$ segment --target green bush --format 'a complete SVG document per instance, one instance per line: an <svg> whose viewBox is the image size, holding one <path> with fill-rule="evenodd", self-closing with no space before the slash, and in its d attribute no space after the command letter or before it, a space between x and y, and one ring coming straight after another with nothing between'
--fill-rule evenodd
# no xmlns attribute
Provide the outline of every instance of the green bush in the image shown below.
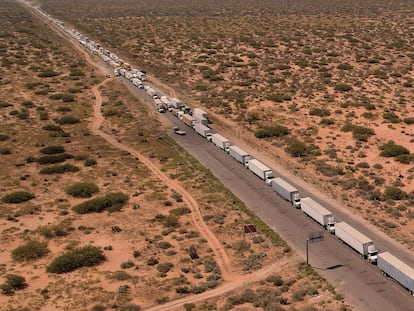
<svg viewBox="0 0 414 311"><path fill-rule="evenodd" d="M38 75L38 77L54 77L60 74L56 72L51 69L43 69Z"/></svg>
<svg viewBox="0 0 414 311"><path fill-rule="evenodd" d="M326 117L331 115L329 114L331 114L329 110L325 108L314 108L310 110L309 115L315 115L321 117Z"/></svg>
<svg viewBox="0 0 414 311"><path fill-rule="evenodd" d="M60 132L64 130L59 126L50 124L48 125L46 125L42 127L43 130L50 131L55 131Z"/></svg>
<svg viewBox="0 0 414 311"><path fill-rule="evenodd" d="M414 162L414 154L400 154L394 159L397 161L401 163L407 164L411 164L409 163Z"/></svg>
<svg viewBox="0 0 414 311"><path fill-rule="evenodd" d="M0 154L5 155L7 155L12 154L12 150L8 148L1 148L0 150Z"/></svg>
<svg viewBox="0 0 414 311"><path fill-rule="evenodd" d="M331 125L335 124L335 119L331 118L323 118L320 120L320 124L323 125Z"/></svg>
<svg viewBox="0 0 414 311"><path fill-rule="evenodd" d="M167 263L161 263L157 265L157 270L161 273L166 273L170 271L173 266L174 265L170 262L165 262Z"/></svg>
<svg viewBox="0 0 414 311"><path fill-rule="evenodd" d="M61 153L63 154L53 155L43 156L37 159L37 162L40 164L51 164L60 163L72 158L73 158L73 155L65 153Z"/></svg>
<svg viewBox="0 0 414 311"><path fill-rule="evenodd" d="M131 304L128 304L120 308L119 311L141 311L141 307L138 305L130 303Z"/></svg>
<svg viewBox="0 0 414 311"><path fill-rule="evenodd" d="M386 112L388 113L384 113L383 116L384 119L389 121L391 123L400 123L401 121L399 117L393 112Z"/></svg>
<svg viewBox="0 0 414 311"><path fill-rule="evenodd" d="M94 159L85 159L84 164L85 167L88 167L93 166L97 164L97 161Z"/></svg>
<svg viewBox="0 0 414 311"><path fill-rule="evenodd" d="M375 133L373 129L368 128L347 123L341 129L341 131L346 132L352 132L353 136L353 138L357 140L358 141L367 141L370 136L375 135Z"/></svg>
<svg viewBox="0 0 414 311"><path fill-rule="evenodd" d="M62 101L65 102L74 102L75 100L74 95L70 94L62 94Z"/></svg>
<svg viewBox="0 0 414 311"><path fill-rule="evenodd" d="M28 241L27 243L19 247L18 247L12 251L12 256L13 260L21 262L24 261L29 261L37 259L42 257L46 255L49 251L48 247L46 242Z"/></svg>
<svg viewBox="0 0 414 311"><path fill-rule="evenodd" d="M387 143L380 146L381 153L380 151L380 156L387 157L395 157L399 156L403 154L408 154L410 153L408 149L400 145L395 144L393 141L391 141Z"/></svg>
<svg viewBox="0 0 414 311"><path fill-rule="evenodd" d="M335 91L343 92L347 92L352 90L353 89L352 86L349 85L344 83L338 83L340 84L336 84L334 88Z"/></svg>
<svg viewBox="0 0 414 311"><path fill-rule="evenodd" d="M89 200L73 207L73 210L78 213L81 214L96 212L101 212L105 210L110 212L115 211L119 211L122 207L122 206L126 204L129 198L126 194L118 192L119 193L109 193L104 196Z"/></svg>
<svg viewBox="0 0 414 311"><path fill-rule="evenodd" d="M60 274L70 272L82 267L96 266L107 259L100 248L93 246L86 246L84 247L78 248L68 252L54 259L51 264L47 268L47 272Z"/></svg>
<svg viewBox="0 0 414 311"><path fill-rule="evenodd" d="M65 192L69 195L80 198L89 198L94 195L94 194L99 192L99 189L97 185L93 183L82 182L78 182L78 183L73 184L67 188L66 188Z"/></svg>
<svg viewBox="0 0 414 311"><path fill-rule="evenodd" d="M60 124L61 125L71 124L75 124L80 122L80 119L72 116L65 116L61 118L57 120L56 119L56 123Z"/></svg>
<svg viewBox="0 0 414 311"><path fill-rule="evenodd" d="M17 204L25 202L35 198L35 195L29 192L23 191L15 191L17 192L13 192L2 197L2 201L5 203Z"/></svg>
<svg viewBox="0 0 414 311"><path fill-rule="evenodd" d="M276 102L290 101L292 99L290 95L282 94L271 94L266 96L266 99Z"/></svg>
<svg viewBox="0 0 414 311"><path fill-rule="evenodd" d="M286 147L285 151L294 157L302 157L307 155L308 151L306 144L298 140L294 140L289 143L290 144Z"/></svg>
<svg viewBox="0 0 414 311"><path fill-rule="evenodd" d="M390 186L385 188L383 195L384 200L390 200L388 199L395 200L401 200L406 198L407 197L407 193L399 188L398 187L394 187Z"/></svg>
<svg viewBox="0 0 414 311"><path fill-rule="evenodd" d="M41 149L40 151L41 153L50 155L53 154L57 154L65 152L65 150L63 146L53 145Z"/></svg>
<svg viewBox="0 0 414 311"><path fill-rule="evenodd" d="M403 119L404 123L406 123L408 125L414 124L414 117L408 117Z"/></svg>
<svg viewBox="0 0 414 311"><path fill-rule="evenodd" d="M9 139L10 137L8 135L0 134L0 141L5 141Z"/></svg>
<svg viewBox="0 0 414 311"><path fill-rule="evenodd" d="M68 172L76 172L80 170L78 167L70 164L65 164L63 165L57 165L45 168L40 170L40 174L62 174Z"/></svg>
<svg viewBox="0 0 414 311"><path fill-rule="evenodd" d="M9 274L5 276L6 281L0 287L4 295L11 295L15 292L14 291L23 289L28 286L24 277L16 274Z"/></svg>
<svg viewBox="0 0 414 311"><path fill-rule="evenodd" d="M287 127L278 125L270 127L263 129L259 129L255 131L255 136L258 138L280 137L287 135L291 132L290 131Z"/></svg>

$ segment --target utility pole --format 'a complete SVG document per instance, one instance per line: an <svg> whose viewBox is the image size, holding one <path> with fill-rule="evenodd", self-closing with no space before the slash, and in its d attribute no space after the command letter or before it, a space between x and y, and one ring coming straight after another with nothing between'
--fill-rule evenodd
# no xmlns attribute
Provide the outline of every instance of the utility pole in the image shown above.
<svg viewBox="0 0 414 311"><path fill-rule="evenodd" d="M324 237L322 230L321 232L316 232L310 233L308 238L306 241L306 264L309 265L309 243L311 243L323 241Z"/></svg>

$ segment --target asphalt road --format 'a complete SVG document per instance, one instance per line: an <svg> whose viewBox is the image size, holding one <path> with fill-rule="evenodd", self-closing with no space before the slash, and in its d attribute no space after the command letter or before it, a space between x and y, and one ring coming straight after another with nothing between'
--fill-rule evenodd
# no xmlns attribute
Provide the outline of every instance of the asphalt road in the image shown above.
<svg viewBox="0 0 414 311"><path fill-rule="evenodd" d="M323 231L322 227L310 218L305 216L302 211L294 208L286 201L277 195L271 188L223 151L215 146L168 112L160 115L166 118L175 126L179 127L187 132L186 136L171 135L178 143L205 166L210 169L215 176L241 200L283 238L302 258L306 261L306 240L310 233ZM414 298L396 282L383 276L378 268L364 260L351 248L339 242L336 236L324 231L324 241L309 244L309 262L320 274L328 280L345 299L358 310L414 310ZM282 177L297 187L303 197L309 196L327 207L335 216L337 222L345 221L371 238L376 237L377 232L356 220L333 205L328 201L316 196L283 175ZM400 259L410 263L413 259L410 252L401 253L401 246L396 245L389 239L380 237L374 240L376 245L380 252L386 250L398 255ZM152 100L143 90L138 90L122 79L129 88L151 106ZM278 172L274 171L275 175L280 176Z"/></svg>

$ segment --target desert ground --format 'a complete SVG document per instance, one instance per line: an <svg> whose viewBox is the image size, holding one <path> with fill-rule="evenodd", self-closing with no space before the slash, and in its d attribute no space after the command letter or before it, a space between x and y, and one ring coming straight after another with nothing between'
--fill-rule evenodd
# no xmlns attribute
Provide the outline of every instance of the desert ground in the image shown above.
<svg viewBox="0 0 414 311"><path fill-rule="evenodd" d="M45 10L58 17L150 73L172 88L187 104L206 108L214 117L215 126L261 150L292 172L330 195L352 213L356 213L411 249L414 245L413 208L414 188L413 123L413 73L414 47L413 36L414 10L412 1L391 2L387 1L293 1L289 2L265 1L209 1L195 2L177 1L167 7L163 1L141 1L139 5L132 1L78 1L67 3L57 0L40 0L40 4Z"/></svg>
<svg viewBox="0 0 414 311"><path fill-rule="evenodd" d="M351 310L334 288L298 258L285 242L254 215L208 171L192 158L165 133L169 130L152 111L112 78L106 78L98 61L70 43L61 35L16 1L0 0L1 52L0 81L0 155L2 164L0 170L0 224L1 236L0 257L0 303L2 310L196 310L250 310L260 308L264 310ZM243 235L242 226L244 222L256 224L259 233Z"/></svg>

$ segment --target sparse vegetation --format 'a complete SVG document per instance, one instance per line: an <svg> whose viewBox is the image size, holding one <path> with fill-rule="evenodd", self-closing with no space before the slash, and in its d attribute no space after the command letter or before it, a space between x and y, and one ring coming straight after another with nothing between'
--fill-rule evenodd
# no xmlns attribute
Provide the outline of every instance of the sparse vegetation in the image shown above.
<svg viewBox="0 0 414 311"><path fill-rule="evenodd" d="M13 260L20 262L34 260L42 257L46 255L49 251L48 247L46 242L28 241L27 243L21 246L20 246L12 251L12 256Z"/></svg>
<svg viewBox="0 0 414 311"><path fill-rule="evenodd" d="M93 183L84 182L81 182L73 184L64 190L69 195L80 198L89 198L100 191L97 185Z"/></svg>
<svg viewBox="0 0 414 311"><path fill-rule="evenodd" d="M8 194L2 197L2 201L5 203L17 204L21 203L26 202L36 197L35 196L35 195L29 192L23 191L17 191Z"/></svg>
<svg viewBox="0 0 414 311"><path fill-rule="evenodd" d="M3 294L7 295L11 295L17 290L21 290L27 287L28 285L24 277L20 275L14 274L7 274L5 277L6 281L0 287L2 291Z"/></svg>
<svg viewBox="0 0 414 311"><path fill-rule="evenodd" d="M114 193L109 193L104 196L95 198L84 202L77 205L72 208L77 213L81 214L106 211L110 212L119 211L127 202L129 198L126 194L119 192Z"/></svg>
<svg viewBox="0 0 414 311"><path fill-rule="evenodd" d="M68 252L54 259L51 264L47 268L47 272L59 274L73 271L82 267L88 267L95 266L101 263L106 260L106 258L102 251L98 248L94 246L87 246L78 248Z"/></svg>

